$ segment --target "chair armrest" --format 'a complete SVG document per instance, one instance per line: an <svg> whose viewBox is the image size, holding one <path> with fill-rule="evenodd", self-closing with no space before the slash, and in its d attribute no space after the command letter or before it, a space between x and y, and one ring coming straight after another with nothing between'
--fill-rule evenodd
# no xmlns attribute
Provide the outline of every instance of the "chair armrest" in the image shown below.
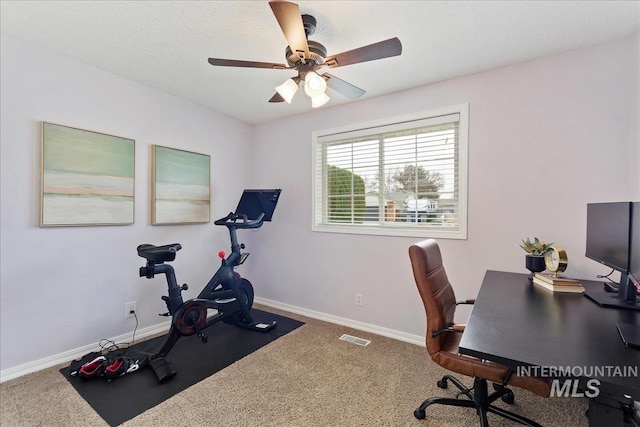
<svg viewBox="0 0 640 427"><path fill-rule="evenodd" d="M475 299L468 299L466 300L458 301L457 300L456 305L465 304L473 304L475 303Z"/></svg>
<svg viewBox="0 0 640 427"><path fill-rule="evenodd" d="M467 324L456 324L452 325L453 332L464 332L466 325Z"/></svg>
<svg viewBox="0 0 640 427"><path fill-rule="evenodd" d="M432 338L435 338L444 333L453 332L460 333L464 332L465 326L465 324L454 324L454 325L441 329L432 333Z"/></svg>

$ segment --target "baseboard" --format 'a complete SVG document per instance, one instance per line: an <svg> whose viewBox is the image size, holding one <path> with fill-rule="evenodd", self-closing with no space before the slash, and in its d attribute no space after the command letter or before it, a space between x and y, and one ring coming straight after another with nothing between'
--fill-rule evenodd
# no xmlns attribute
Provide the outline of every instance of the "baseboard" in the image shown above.
<svg viewBox="0 0 640 427"><path fill-rule="evenodd" d="M266 306L275 308L316 319L340 325L386 337L413 344L425 347L425 337L411 334L358 321L328 314L291 305L259 297L255 297L254 302Z"/></svg>
<svg viewBox="0 0 640 427"><path fill-rule="evenodd" d="M27 363L11 368L0 371L0 383L31 373L35 372L61 364L70 362L75 359L77 359L90 352L100 350L99 342L71 350L55 355ZM170 321L137 330L135 335L136 341L156 335L166 333L169 329ZM109 339L116 343L129 342L132 337L132 333L128 333Z"/></svg>
<svg viewBox="0 0 640 427"><path fill-rule="evenodd" d="M409 343L425 347L424 337L349 319L270 300L264 298L256 297L254 301L259 304L316 319L340 325ZM0 383L31 373L35 372L77 359L90 352L100 350L100 345L96 343L71 350L65 352L0 371ZM140 329L136 333L136 338L141 339L168 332L170 322L163 323ZM131 339L131 334L127 333L110 339L115 342L126 342Z"/></svg>

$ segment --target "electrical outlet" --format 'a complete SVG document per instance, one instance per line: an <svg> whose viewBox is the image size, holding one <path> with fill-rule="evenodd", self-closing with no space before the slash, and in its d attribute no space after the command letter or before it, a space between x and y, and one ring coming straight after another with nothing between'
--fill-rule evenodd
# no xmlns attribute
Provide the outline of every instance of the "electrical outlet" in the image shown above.
<svg viewBox="0 0 640 427"><path fill-rule="evenodd" d="M134 312L137 312L137 304L136 300L131 302L127 302L125 305L125 319L129 318L134 317Z"/></svg>
<svg viewBox="0 0 640 427"><path fill-rule="evenodd" d="M358 306L362 306L363 304L363 298L362 294L356 294L355 303Z"/></svg>

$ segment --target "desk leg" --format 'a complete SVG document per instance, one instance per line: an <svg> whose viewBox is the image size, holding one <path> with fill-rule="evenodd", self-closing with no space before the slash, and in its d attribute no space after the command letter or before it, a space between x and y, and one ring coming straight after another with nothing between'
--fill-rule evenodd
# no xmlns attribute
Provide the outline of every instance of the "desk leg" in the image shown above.
<svg viewBox="0 0 640 427"><path fill-rule="evenodd" d="M605 398L600 397L589 399L589 427L624 427L624 414L617 401Z"/></svg>

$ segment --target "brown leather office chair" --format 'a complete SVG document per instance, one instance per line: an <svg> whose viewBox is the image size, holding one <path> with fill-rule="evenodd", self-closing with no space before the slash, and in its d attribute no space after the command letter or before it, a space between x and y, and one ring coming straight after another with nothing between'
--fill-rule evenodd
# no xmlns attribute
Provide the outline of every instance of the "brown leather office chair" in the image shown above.
<svg viewBox="0 0 640 427"><path fill-rule="evenodd" d="M457 378L447 374L436 384L441 388L447 388L448 382L455 384L460 390L459 396L465 396L470 400L457 398L434 397L427 399L414 412L415 418L422 419L426 417L425 409L431 404L440 404L475 408L480 418L480 426L488 426L487 413L493 413L525 425L540 426L533 421L491 404L499 398L508 403L513 403L513 392L506 385L517 386L544 397L550 397L550 383L542 378L517 376L511 369L502 365L459 354L458 347L465 325L454 323L454 313L458 303L473 303L473 300L458 302L443 265L440 249L436 241L430 238L409 246L409 254L416 284L425 308L427 320L426 348L433 361L450 371L469 376L474 378L473 388L467 388ZM494 383L494 392L489 395L487 381Z"/></svg>

